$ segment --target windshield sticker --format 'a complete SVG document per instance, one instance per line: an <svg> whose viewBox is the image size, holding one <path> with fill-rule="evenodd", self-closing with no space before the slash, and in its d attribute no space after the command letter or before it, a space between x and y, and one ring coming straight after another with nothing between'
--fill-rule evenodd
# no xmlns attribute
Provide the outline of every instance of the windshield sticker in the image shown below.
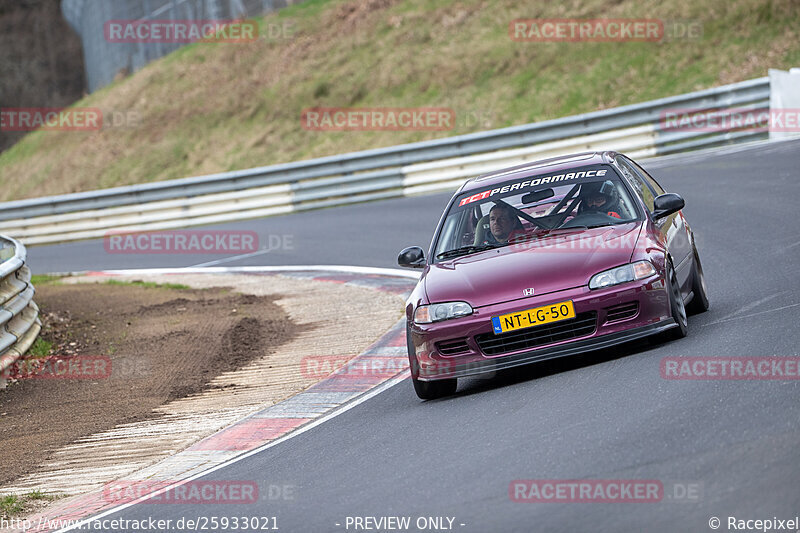
<svg viewBox="0 0 800 533"><path fill-rule="evenodd" d="M543 184L550 184L562 181L572 180L587 177L601 177L606 175L608 169L602 169L598 170L593 170L574 172L549 176L538 178L531 180L530 179L501 187L484 191L465 198L460 201L459 207L476 201L483 200L497 193L502 194L531 186L537 186Z"/></svg>

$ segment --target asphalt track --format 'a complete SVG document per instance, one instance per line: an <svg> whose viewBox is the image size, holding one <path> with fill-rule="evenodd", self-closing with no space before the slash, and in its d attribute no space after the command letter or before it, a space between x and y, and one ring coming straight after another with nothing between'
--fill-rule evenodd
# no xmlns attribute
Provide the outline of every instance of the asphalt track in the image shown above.
<svg viewBox="0 0 800 533"><path fill-rule="evenodd" d="M683 194L688 205L684 211L698 236L713 309L690 319L688 338L664 344L639 343L508 372L491 379L462 380L455 397L421 403L405 381L299 436L207 475L205 479L259 481L263 498L254 505L177 505L139 504L115 513L110 518L138 519L225 516L276 516L281 532L344 531L347 516L411 516L453 516L455 531L710 531L709 518L720 517L727 532L727 517L791 519L800 514L800 381L670 381L660 378L659 363L664 356L800 356L798 324L800 313L800 232L796 223L800 199L800 142L783 142L738 151L673 157L644 164L667 190ZM294 247L221 264L227 265L334 264L393 266L398 249L409 244L427 244L448 195L436 195L290 215L222 226L217 229L254 229L261 234L293 234ZM659 503L514 503L509 499L509 484L516 479L588 479L660 479L666 492ZM190 266L221 257L109 255L97 241L29 249L34 272L149 266ZM294 485L293 499L269 499L269 485Z"/></svg>

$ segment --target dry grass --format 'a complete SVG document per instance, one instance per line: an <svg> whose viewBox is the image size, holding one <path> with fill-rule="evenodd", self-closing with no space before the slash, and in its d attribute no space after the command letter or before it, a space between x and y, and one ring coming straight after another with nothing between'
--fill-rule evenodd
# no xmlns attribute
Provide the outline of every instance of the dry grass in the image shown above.
<svg viewBox="0 0 800 533"><path fill-rule="evenodd" d="M766 75L767 68L786 68L800 64L800 6L795 0L730 0L641 2L610 0L569 1L557 4L540 0L523 5L515 0L408 0L402 3L394 0L311 0L262 19L261 25L291 23L295 35L286 39L263 39L247 44L199 44L188 46L76 104L136 114L138 125L92 132L35 132L0 156L0 199L6 200L177 178L335 154L524 123L621 105ZM703 39L650 43L520 43L510 40L507 32L509 20L538 17L620 18L629 17L700 21L703 25ZM420 106L449 107L456 111L456 128L447 132L313 132L301 128L300 111L313 106L380 107Z"/></svg>

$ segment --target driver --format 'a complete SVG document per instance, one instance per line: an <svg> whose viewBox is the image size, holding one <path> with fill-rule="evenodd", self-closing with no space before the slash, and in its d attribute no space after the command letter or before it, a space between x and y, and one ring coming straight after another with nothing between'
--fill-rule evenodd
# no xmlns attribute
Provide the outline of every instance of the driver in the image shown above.
<svg viewBox="0 0 800 533"><path fill-rule="evenodd" d="M579 213L584 214L598 213L617 218L621 218L618 197L616 188L611 181L607 180L603 182L593 183L589 183L582 185L581 194L581 204L579 209Z"/></svg>
<svg viewBox="0 0 800 533"><path fill-rule="evenodd" d="M486 236L484 244L498 245L507 243L513 231L524 229L514 210L510 206L502 204L497 204L491 208L489 215L489 231Z"/></svg>

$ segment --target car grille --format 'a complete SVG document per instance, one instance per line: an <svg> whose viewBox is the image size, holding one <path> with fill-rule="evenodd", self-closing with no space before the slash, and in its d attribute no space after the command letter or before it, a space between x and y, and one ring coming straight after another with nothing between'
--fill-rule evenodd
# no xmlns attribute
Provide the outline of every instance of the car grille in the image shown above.
<svg viewBox="0 0 800 533"><path fill-rule="evenodd" d="M592 334L596 329L596 318L598 314L594 311L579 314L573 319L562 321L547 325L538 326L496 335L491 333L477 335L475 339L482 351L487 355L497 355L527 349L580 337Z"/></svg>
<svg viewBox="0 0 800 533"><path fill-rule="evenodd" d="M436 347L439 353L446 356L459 354L470 351L466 339L454 339L456 340L441 341L436 343Z"/></svg>
<svg viewBox="0 0 800 533"><path fill-rule="evenodd" d="M628 303L612 307L606 309L607 316L606 317L606 322L611 322L631 318L637 314L639 309L638 302L630 302Z"/></svg>

